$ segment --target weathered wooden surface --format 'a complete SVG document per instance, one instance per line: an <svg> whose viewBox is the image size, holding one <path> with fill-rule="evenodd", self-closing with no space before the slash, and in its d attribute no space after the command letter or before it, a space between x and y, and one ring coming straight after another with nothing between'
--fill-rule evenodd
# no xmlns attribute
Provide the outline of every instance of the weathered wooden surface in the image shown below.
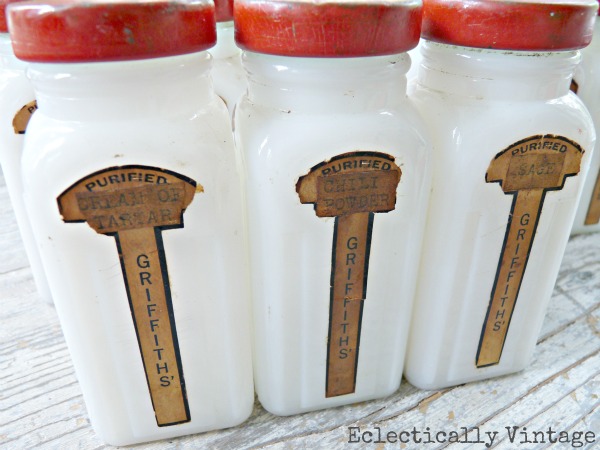
<svg viewBox="0 0 600 450"><path fill-rule="evenodd" d="M498 432L491 447L498 449L579 448L600 448L600 234L575 237L570 241L532 365L522 373L439 391L421 391L405 382L396 394L386 399L290 417L274 417L256 404L252 417L244 424L235 428L142 445L143 449L213 448L218 449L265 448L273 449L328 448L481 449L490 442L488 433ZM15 449L39 448L92 449L107 447L96 436L90 426L83 401L54 308L38 299L3 181L0 175L0 448ZM585 443L585 434L581 434L582 447L569 443L521 443L523 436L517 432L515 443L510 442L506 427L527 427L530 442L535 439L531 432L552 430L567 432L571 440L576 432L595 433L595 443ZM394 442L394 433L419 431L422 443L376 442L379 428L384 442L388 436ZM426 443L426 431L431 431L433 438L440 433L458 432L460 443ZM373 442L349 443L351 430L361 429L364 438ZM482 443L465 442L476 440L478 429Z"/></svg>

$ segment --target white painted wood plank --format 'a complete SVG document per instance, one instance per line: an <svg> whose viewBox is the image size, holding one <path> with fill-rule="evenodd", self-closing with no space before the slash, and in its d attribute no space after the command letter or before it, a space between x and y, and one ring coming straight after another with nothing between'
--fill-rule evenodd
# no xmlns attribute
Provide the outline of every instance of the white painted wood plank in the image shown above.
<svg viewBox="0 0 600 450"><path fill-rule="evenodd" d="M567 431L600 404L600 399L598 395L600 372L600 351L564 371L556 374L546 382L537 386L527 394L521 397L517 402L484 423L477 425L483 430L491 432L498 430L499 434L494 443L504 443L499 448L509 444L507 427L525 427L530 430L544 430L550 427L555 430ZM571 402L571 397L579 399L583 403L580 408L569 412L567 423L564 420L563 413L566 409L565 404ZM476 449L480 447L473 445L466 447L461 445L460 448ZM447 447L454 450L460 446L456 445ZM586 431L594 431L591 427Z"/></svg>
<svg viewBox="0 0 600 450"><path fill-rule="evenodd" d="M571 427L571 430L580 430L585 429L592 430L596 430L596 435L600 434L600 405L593 410L585 417ZM599 448L600 446L597 442L595 443L587 444L580 448L585 450L588 449ZM565 447L558 444L548 447L552 449L557 450L561 447L563 448ZM598 398L598 395L592 393L592 397Z"/></svg>
<svg viewBox="0 0 600 450"><path fill-rule="evenodd" d="M540 342L549 337L570 324L577 319L586 314L585 309L577 302L557 289L549 303L548 310L538 340Z"/></svg>
<svg viewBox="0 0 600 450"><path fill-rule="evenodd" d="M555 443L564 445L558 447L564 448L583 445L585 443L595 443L597 447L600 446L600 429L590 428L588 424L582 423L581 419L600 407L600 399L591 397L600 391L600 376L599 374L568 394L550 408L520 426L515 436L514 442L510 442L508 432L503 434L504 438L498 445L498 449L516 447L526 450L540 448L540 446L550 446L551 441L547 431L551 430L555 432L551 436Z"/></svg>

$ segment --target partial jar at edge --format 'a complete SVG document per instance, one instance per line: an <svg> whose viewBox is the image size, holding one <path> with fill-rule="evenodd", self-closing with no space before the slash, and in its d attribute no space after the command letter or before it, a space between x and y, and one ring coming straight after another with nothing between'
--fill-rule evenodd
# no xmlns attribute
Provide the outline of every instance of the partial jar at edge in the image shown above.
<svg viewBox="0 0 600 450"><path fill-rule="evenodd" d="M1 124L0 141L0 164L25 250L39 296L47 303L52 304L52 298L40 256L23 200L23 192L21 172L21 160L24 135L28 122L36 107L33 88L26 76L26 63L15 58L8 33L5 14L1 12L0 17L0 120ZM0 0L0 7L4 11L6 5L14 2L14 0ZM17 262L15 257L11 257L7 260L12 263Z"/></svg>
<svg viewBox="0 0 600 450"><path fill-rule="evenodd" d="M242 60L248 76L248 93L237 106L235 117L235 135L247 172L246 188L253 291L255 347L255 383L259 400L268 411L282 416L388 396L399 388L430 182L429 145L424 125L406 96L406 75L410 60L404 52L417 44L420 4L371 2L354 10L363 20L346 18L348 24L375 33L374 9L380 8L386 16L404 9L405 16L395 22L394 30L380 29L381 36L396 38L397 51L378 56L352 51L356 30L345 36L310 31L335 23L336 17L330 3L296 2L278 27L269 28L270 43L259 42L264 30L250 27L257 23L280 24L276 2L261 2L262 9L253 9L253 2L236 1L236 38L244 51ZM296 41L288 32L288 19L300 23L305 14L315 19L306 28L296 27ZM318 50L302 47L307 40L303 33L314 36L332 36L332 41L314 42ZM338 55L317 53L334 41L338 46ZM265 47L272 42L283 54ZM417 33L408 32L417 26Z"/></svg>
<svg viewBox="0 0 600 450"><path fill-rule="evenodd" d="M581 50L582 61L576 68L571 88L583 102L591 114L596 130L600 129L600 23L596 21L594 32L594 36L590 45ZM594 152L588 175L586 179L572 229L572 235L600 231L600 152L596 148Z"/></svg>
<svg viewBox="0 0 600 450"><path fill-rule="evenodd" d="M490 16L487 27L473 28L473 36L460 36L461 22L445 35L436 35L445 21L464 19L475 26L465 10L451 11L449 3L432 0L425 3L423 57L413 99L430 126L433 140L433 184L404 375L412 384L425 389L436 389L523 370L530 362L554 286L590 161L595 135L591 119L583 105L569 90L570 79L579 59L579 52L570 47L586 45L586 28L565 37L558 32L533 35L580 39L563 51L488 49L487 39L502 23ZM596 1L578 6L593 25ZM525 3L495 3L496 8L521 8ZM473 2L473 11L485 7L484 2ZM428 4L441 7L429 12Z"/></svg>

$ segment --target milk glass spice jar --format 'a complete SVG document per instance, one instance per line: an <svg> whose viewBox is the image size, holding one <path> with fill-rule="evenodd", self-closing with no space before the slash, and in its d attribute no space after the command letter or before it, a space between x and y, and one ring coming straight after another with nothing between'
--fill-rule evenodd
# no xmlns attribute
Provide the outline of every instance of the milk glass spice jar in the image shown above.
<svg viewBox="0 0 600 450"><path fill-rule="evenodd" d="M209 54L202 52L216 42L214 6L209 1L86 1L50 0L43 3L20 4L9 9L11 34L16 57L32 62L29 70L39 107L28 127L23 158L25 200L46 266L56 305L94 429L110 444L123 445L236 425L248 417L253 405L248 292L242 224L241 189L226 107L211 90Z"/></svg>
<svg viewBox="0 0 600 450"><path fill-rule="evenodd" d="M423 57L414 99L431 126L434 142L433 185L405 371L408 380L419 387L433 389L522 370L530 360L553 288L589 163L595 137L592 121L579 100L568 89L579 55L577 49L590 43L597 5L596 0L537 2L425 0L423 24Z"/></svg>
<svg viewBox="0 0 600 450"><path fill-rule="evenodd" d="M52 300L45 274L26 211L22 195L21 160L24 134L30 117L36 109L33 88L25 74L26 64L15 58L8 33L5 11L6 5L16 0L0 0L0 163L11 202L38 292L41 298L50 304Z"/></svg>
<svg viewBox="0 0 600 450"><path fill-rule="evenodd" d="M215 91L225 102L230 113L232 116L236 104L246 89L246 80L245 73L242 66L240 57L241 51L236 45L234 39L233 8L233 0L215 0L217 27L217 44L210 50L213 60L212 75Z"/></svg>
<svg viewBox="0 0 600 450"><path fill-rule="evenodd" d="M600 129L600 22L596 21L592 42L589 46L581 50L581 62L576 69L571 88L581 99L589 110L597 130ZM573 226L572 234L600 231L600 151L595 149L592 159L588 176L587 176Z"/></svg>
<svg viewBox="0 0 600 450"><path fill-rule="evenodd" d="M399 388L429 187L428 145L420 118L405 95L409 59L405 52L418 44L422 4L415 1L287 1L241 0L235 3L236 42L245 50L242 57L249 79L248 93L236 107L235 134L247 167L247 211L250 235L254 312L256 390L260 401L271 413L286 415L386 396Z"/></svg>

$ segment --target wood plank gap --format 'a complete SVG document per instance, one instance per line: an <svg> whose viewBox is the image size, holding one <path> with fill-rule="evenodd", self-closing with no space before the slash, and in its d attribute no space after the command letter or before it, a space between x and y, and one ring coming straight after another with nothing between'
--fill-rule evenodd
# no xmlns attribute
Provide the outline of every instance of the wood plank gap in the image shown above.
<svg viewBox="0 0 600 450"><path fill-rule="evenodd" d="M24 342L28 342L33 340L33 342L37 342L41 340L45 340L52 339L56 341L64 340L60 329L57 325L55 328L42 327L34 329L29 333L20 335L13 340L9 342L11 346L18 345ZM8 346L0 346L0 350L4 350Z"/></svg>
<svg viewBox="0 0 600 450"><path fill-rule="evenodd" d="M47 378L49 375L45 375L34 378L29 382L25 382L16 386L3 389L2 395L0 397L3 401L31 390L40 389L53 382L62 380L70 376L75 377L74 373L71 367L67 367L52 373L53 378ZM36 384L31 384L32 383L41 380L41 382ZM8 395L4 395L8 391L13 391ZM62 371L69 371L66 373L62 373Z"/></svg>
<svg viewBox="0 0 600 450"><path fill-rule="evenodd" d="M561 397L555 402L549 405L534 416L523 422L515 425L520 428L527 427L533 420L547 412L579 389L587 384L587 383L600 374L599 372L587 379L582 383ZM600 404L600 399L598 399L593 407L586 413L586 417L590 415L592 411L596 410ZM571 425L568 426L568 430L572 429L583 420L580 417L579 419L574 421ZM506 441L506 438L502 438L501 440L496 442L491 448L494 448ZM546 446L540 448L549 448L553 445L551 443Z"/></svg>
<svg viewBox="0 0 600 450"><path fill-rule="evenodd" d="M90 424L75 428L52 438L44 441L40 441L35 445L39 448L43 448L44 445L62 438L76 432L80 431L87 430ZM44 426L56 425L64 422L68 422L68 420L63 420L45 424ZM6 441L6 443L15 441L17 438ZM30 433L34 431L33 429ZM19 436L21 437L25 435Z"/></svg>
<svg viewBox="0 0 600 450"><path fill-rule="evenodd" d="M578 321L583 319L590 315L600 308L600 304L596 305L593 307L586 310L580 303L573 299L569 297L570 300L574 301L577 305L581 307L584 312L580 315L574 318L570 321L564 324L547 335L542 339L537 342L537 346L538 345L559 334L567 328L574 324Z"/></svg>
<svg viewBox="0 0 600 450"><path fill-rule="evenodd" d="M65 385L60 386L50 390L45 391L42 393L29 398L24 399L19 403L23 403L34 400L41 397L46 396L51 393L54 392L58 391L65 388L71 387L77 385L78 387L78 382L79 381L75 380ZM8 411L12 409L12 406L10 406L6 408L0 408L0 412L3 412Z"/></svg>
<svg viewBox="0 0 600 450"><path fill-rule="evenodd" d="M20 340L4 347L0 352L0 356L6 356L10 355L15 352L15 346L17 351L23 350L23 341L27 342L27 347L33 347L34 350L46 349L53 348L53 346L59 345L64 348L66 348L62 334L59 337L55 334L49 334L49 337L44 338L43 336L34 340ZM49 352L44 354L52 353L54 352ZM46 345L39 345L44 344ZM42 356L45 354L40 355Z"/></svg>
<svg viewBox="0 0 600 450"><path fill-rule="evenodd" d="M1 426L5 426L10 425L40 413L51 408L53 408L69 402L77 400L77 402L83 405L84 403L81 393L77 395L66 399L59 402L53 403L47 407L37 410L31 412L27 414L14 419L4 423L0 424Z"/></svg>
<svg viewBox="0 0 600 450"><path fill-rule="evenodd" d="M20 380L27 379L34 372L42 377L46 375L42 373L46 370L62 364L69 365L67 366L72 368L73 365L69 354L66 350L65 354L48 361L45 361L41 363L35 364L28 366L29 370L22 375L12 378L10 377L15 375L13 374L6 375L4 376L0 376L0 381L3 381L4 385L11 382L19 382ZM40 359L39 355L36 359Z"/></svg>
<svg viewBox="0 0 600 450"><path fill-rule="evenodd" d="M26 270L30 270L30 266L28 263L27 265L19 267L14 268L7 271L1 272L0 271L0 276L4 276L20 272ZM33 280L33 276L29 277Z"/></svg>
<svg viewBox="0 0 600 450"><path fill-rule="evenodd" d="M597 403L595 407L584 417L579 420L570 427L567 431L571 432L575 428L581 423L587 424L589 419L593 416L597 414L598 416L598 421L599 421L598 425L600 425L600 403ZM585 450L597 447L599 443L598 440L600 440L600 429L594 430L589 430L595 432L597 440L595 442L580 448L583 450Z"/></svg>
<svg viewBox="0 0 600 450"><path fill-rule="evenodd" d="M482 428L490 421L508 409L509 409L530 395L536 392L540 388L545 385L548 384L560 376L562 376L570 370L575 368L584 361L591 358L600 353L600 349L592 354L591 354L558 373L532 388L518 399L499 410L492 416L472 427L469 431L475 428ZM543 414L570 395L585 385L591 380L600 374L600 367L597 373L592 374L579 384L575 386L555 401L548 405L537 413L535 416L529 418L525 421L514 425L521 427L525 426L538 416ZM491 446L494 448L505 440L502 439ZM464 436L464 432L461 436Z"/></svg>
<svg viewBox="0 0 600 450"><path fill-rule="evenodd" d="M416 404L410 405L393 415L379 421L369 423L369 426L377 426L393 420L401 416L406 413L416 410L421 410L426 405L440 398L444 395L461 386L460 385L436 391L433 391L431 395L423 399L419 400ZM368 418L375 415L381 411L387 409L387 406L374 411L362 418L351 423L344 425L346 428L350 425L359 425ZM340 426L336 428L342 427Z"/></svg>

